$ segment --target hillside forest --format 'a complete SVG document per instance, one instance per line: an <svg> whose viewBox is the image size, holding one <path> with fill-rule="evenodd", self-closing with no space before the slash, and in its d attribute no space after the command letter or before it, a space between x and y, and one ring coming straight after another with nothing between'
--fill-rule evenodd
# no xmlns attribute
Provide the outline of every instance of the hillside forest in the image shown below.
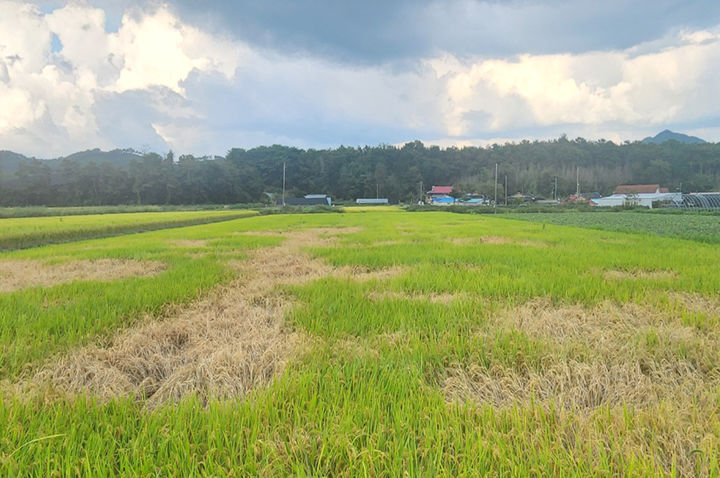
<svg viewBox="0 0 720 478"><path fill-rule="evenodd" d="M415 202L433 185L453 185L457 191L493 196L495 164L498 164L501 200L506 176L509 195L517 192L551 198L557 177L557 196L562 197L576 192L576 170L580 179L581 191L608 194L619 184L658 183L672 191L694 192L720 190L720 143L688 144L670 140L662 143L628 142L620 145L607 141L571 140L564 136L554 140L512 143L485 147L452 147L444 149L417 141L400 146L340 147L333 149L301 149L278 145L228 151L225 157L197 158L190 155L139 153L129 150L102 151L92 150L57 159L36 159L5 151L0 153L0 206L67 206L133 204L229 204L266 202L281 191L283 162L286 166L287 196L296 196L311 193L325 193L340 201L364 197L386 197L392 202Z"/></svg>

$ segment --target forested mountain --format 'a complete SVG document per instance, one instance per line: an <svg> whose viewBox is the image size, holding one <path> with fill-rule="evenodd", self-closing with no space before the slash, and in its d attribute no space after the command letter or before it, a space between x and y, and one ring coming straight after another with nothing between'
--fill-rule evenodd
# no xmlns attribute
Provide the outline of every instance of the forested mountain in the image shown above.
<svg viewBox="0 0 720 478"><path fill-rule="evenodd" d="M282 165L285 161L288 194L325 193L338 200L380 196L395 201L415 201L433 185L453 185L462 190L492 195L495 165L499 165L499 183L507 176L509 194L520 192L550 197L557 176L559 196L575 193L575 168L579 168L581 190L608 194L620 183L659 183L670 190L705 191L720 189L720 143L685 144L675 141L659 143L628 142L620 145L605 141L570 140L564 137L550 141L524 141L513 144L443 149L416 141L401 146L349 147L321 150L276 146L230 150L224 158L200 159L187 155L176 158L170 153L164 157L154 153L142 155L129 151L105 162L100 152L90 152L54 160L29 159L0 152L0 205L186 204L260 202L267 200L267 193L279 193L282 183Z"/></svg>
<svg viewBox="0 0 720 478"><path fill-rule="evenodd" d="M677 141L683 143L706 143L703 139L693 136L686 135L681 133L674 132L666 129L653 137L648 137L643 140L643 142L648 143L661 143L667 141Z"/></svg>
<svg viewBox="0 0 720 478"><path fill-rule="evenodd" d="M14 173L17 169L20 163L21 163L29 159L24 156L10 151L0 151L0 175L4 174Z"/></svg>

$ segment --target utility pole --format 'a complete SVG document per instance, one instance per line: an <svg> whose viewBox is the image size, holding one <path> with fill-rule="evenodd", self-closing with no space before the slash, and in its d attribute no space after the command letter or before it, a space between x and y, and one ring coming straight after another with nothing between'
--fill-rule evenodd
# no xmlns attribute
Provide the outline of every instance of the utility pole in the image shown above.
<svg viewBox="0 0 720 478"><path fill-rule="evenodd" d="M376 182L376 199L380 198L379 197L379 183Z"/></svg>
<svg viewBox="0 0 720 478"><path fill-rule="evenodd" d="M557 176L554 177L554 183L553 198L556 202L557 200Z"/></svg>
<svg viewBox="0 0 720 478"><path fill-rule="evenodd" d="M420 194L418 203L419 202L424 202L424 193L423 186L423 182L421 179L420 184Z"/></svg>
<svg viewBox="0 0 720 478"><path fill-rule="evenodd" d="M579 173L579 166L577 166L576 169L576 200L579 199L580 192Z"/></svg>
<svg viewBox="0 0 720 478"><path fill-rule="evenodd" d="M283 171L282 190L282 206L285 207L285 197L286 177L286 164L287 163L283 162Z"/></svg>
<svg viewBox="0 0 720 478"><path fill-rule="evenodd" d="M498 212L497 211L497 202L498 182L498 165L496 162L495 167L495 174L494 195L494 213Z"/></svg>
<svg viewBox="0 0 720 478"><path fill-rule="evenodd" d="M504 179L504 193L505 199L504 203L506 207L508 204L508 193L507 178L507 174L505 174Z"/></svg>

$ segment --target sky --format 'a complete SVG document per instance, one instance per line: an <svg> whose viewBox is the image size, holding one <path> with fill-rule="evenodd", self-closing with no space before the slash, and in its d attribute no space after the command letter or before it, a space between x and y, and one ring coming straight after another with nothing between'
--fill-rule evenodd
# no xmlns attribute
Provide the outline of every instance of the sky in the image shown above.
<svg viewBox="0 0 720 478"><path fill-rule="evenodd" d="M307 148L392 144L416 140L445 147L555 138L563 135L621 142L641 139L667 128L720 142L720 2L713 0L570 0L387 0L341 1L334 0L138 1L132 0L34 1L0 0L0 148L38 157L54 157L92 148L222 155L230 148L282 144Z"/></svg>

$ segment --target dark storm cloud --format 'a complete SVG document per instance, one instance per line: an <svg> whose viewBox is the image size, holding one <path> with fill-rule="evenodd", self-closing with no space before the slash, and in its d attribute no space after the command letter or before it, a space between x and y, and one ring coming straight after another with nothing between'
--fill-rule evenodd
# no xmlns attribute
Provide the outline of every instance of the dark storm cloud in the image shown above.
<svg viewBox="0 0 720 478"><path fill-rule="evenodd" d="M346 62L369 63L412 59L446 51L455 55L495 57L524 53L538 54L564 52L574 53L592 50L622 49L659 38L668 33L683 28L703 28L720 23L720 1L700 1L662 0L629 2L625 0L529 1L494 1L458 0L440 1L418 0L343 2L327 0L281 0L269 1L241 0L232 2L176 0L172 3L185 21L205 26L212 26L254 45L290 52L304 52Z"/></svg>

